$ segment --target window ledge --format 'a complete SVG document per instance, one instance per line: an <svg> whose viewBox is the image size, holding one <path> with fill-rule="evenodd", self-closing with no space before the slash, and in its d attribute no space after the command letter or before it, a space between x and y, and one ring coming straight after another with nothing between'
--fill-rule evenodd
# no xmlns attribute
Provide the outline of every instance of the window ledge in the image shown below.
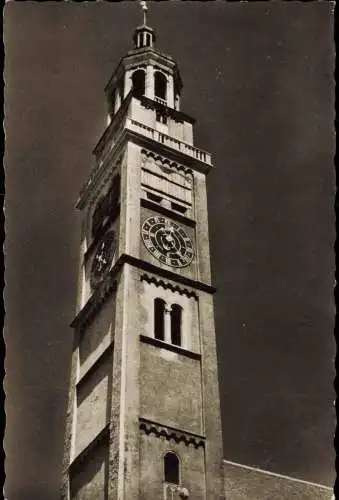
<svg viewBox="0 0 339 500"><path fill-rule="evenodd" d="M141 198L141 206L152 209L157 211L163 215L170 217L177 220L178 221L183 224L185 224L191 227L195 227L196 224L194 220L180 213L175 211L172 209L167 208L157 203L145 198Z"/></svg>
<svg viewBox="0 0 339 500"><path fill-rule="evenodd" d="M145 343L147 343L156 347L157 347L169 350L190 358L198 360L202 359L201 358L201 354L182 348L182 347L159 340L153 337L146 336L144 335L140 335L140 340Z"/></svg>
<svg viewBox="0 0 339 500"><path fill-rule="evenodd" d="M105 361L106 356L112 353L114 348L114 342L111 340L110 342L92 363L88 367L85 371L81 372L81 367L80 370L80 374L78 379L76 383L76 388L79 389L79 388L87 379L91 377L91 376L103 361Z"/></svg>

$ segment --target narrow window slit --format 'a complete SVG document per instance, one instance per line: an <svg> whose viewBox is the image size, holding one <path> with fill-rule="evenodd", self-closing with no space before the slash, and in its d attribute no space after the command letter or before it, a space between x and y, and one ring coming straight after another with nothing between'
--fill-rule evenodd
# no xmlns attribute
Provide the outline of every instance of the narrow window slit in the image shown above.
<svg viewBox="0 0 339 500"><path fill-rule="evenodd" d="M160 298L156 298L154 301L154 337L159 340L164 341L164 335L165 325L164 321L165 309L165 302L164 300Z"/></svg>

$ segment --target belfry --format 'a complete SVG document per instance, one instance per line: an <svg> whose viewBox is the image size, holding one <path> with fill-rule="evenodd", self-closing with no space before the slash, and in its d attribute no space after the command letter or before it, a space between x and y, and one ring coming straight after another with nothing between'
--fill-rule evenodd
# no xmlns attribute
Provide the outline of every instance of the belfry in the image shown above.
<svg viewBox="0 0 339 500"><path fill-rule="evenodd" d="M79 278L76 316L72 323L74 338L67 418L62 493L62 500L178 500L184 498L199 500L224 500L223 482L222 439L213 304L214 289L211 284L206 187L206 176L212 168L211 154L195 147L193 136L194 119L182 112L180 100L182 82L176 60L157 49L155 31L147 24L147 2L142 2L144 23L136 29L133 36L134 46L120 61L105 89L108 108L107 126L94 150L95 164L87 182L81 191L77 206L82 213Z"/></svg>

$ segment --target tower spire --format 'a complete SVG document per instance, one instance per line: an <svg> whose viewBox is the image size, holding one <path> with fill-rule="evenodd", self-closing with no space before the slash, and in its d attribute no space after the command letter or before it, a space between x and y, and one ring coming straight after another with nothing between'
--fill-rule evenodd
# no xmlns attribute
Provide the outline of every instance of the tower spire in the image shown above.
<svg viewBox="0 0 339 500"><path fill-rule="evenodd" d="M146 1L144 0L140 0L140 2L139 2L143 12L143 25L146 26L147 24L147 16L148 6Z"/></svg>
<svg viewBox="0 0 339 500"><path fill-rule="evenodd" d="M146 0L139 0L139 4L143 12L143 24L137 27L134 33L133 39L135 44L135 48L140 49L138 48L143 48L147 47L152 48L155 40L155 34L153 29L147 25L147 13L149 9Z"/></svg>

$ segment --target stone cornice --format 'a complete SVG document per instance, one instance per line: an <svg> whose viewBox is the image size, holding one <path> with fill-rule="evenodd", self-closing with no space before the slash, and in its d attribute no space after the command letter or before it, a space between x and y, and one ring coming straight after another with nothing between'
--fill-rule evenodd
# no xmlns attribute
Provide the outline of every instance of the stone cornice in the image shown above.
<svg viewBox="0 0 339 500"><path fill-rule="evenodd" d="M147 47L139 49L134 48L128 51L127 56L134 56L140 54L148 54L154 57L155 61L157 62L161 60L163 60L169 63L173 66L177 65L174 59L171 55L170 55L159 50L155 48Z"/></svg>
<svg viewBox="0 0 339 500"><path fill-rule="evenodd" d="M152 264L148 262L137 258L127 254L122 254L120 258L122 261L140 269L153 273L176 282L187 286L196 290L200 290L207 293L213 294L217 289L211 285L180 275L174 272L160 267Z"/></svg>
<svg viewBox="0 0 339 500"><path fill-rule="evenodd" d="M174 344L171 344L157 339L153 337L151 337L144 335L140 335L140 341L152 345L156 347L168 350L174 352L178 354L192 359L199 360L201 359L201 354L196 352L190 351Z"/></svg>
<svg viewBox="0 0 339 500"><path fill-rule="evenodd" d="M157 287L161 287L165 289L169 289L174 292L177 292L182 295L185 295L190 298L191 297L195 298L197 301L198 297L195 291L185 288L181 287L178 285L158 278L153 275L147 274L148 273L143 273L140 277L140 281L145 281L150 284L154 284Z"/></svg>
<svg viewBox="0 0 339 500"><path fill-rule="evenodd" d="M173 57L154 48L147 47L147 48L129 50L125 56L121 58L118 64L105 88L105 94L107 95L115 85L125 71L137 64L143 63L145 60L149 63L158 64L162 65L162 69L166 69L168 68L172 70L179 89L182 89L182 82L178 66Z"/></svg>
<svg viewBox="0 0 339 500"><path fill-rule="evenodd" d="M139 418L139 426L141 431L148 435L152 433L158 438L162 436L166 438L166 440L174 439L177 443L184 442L187 446L193 444L197 448L200 446L205 447L205 437L200 435L191 433L180 429L160 424L144 418Z"/></svg>
<svg viewBox="0 0 339 500"><path fill-rule="evenodd" d="M129 128L129 123L123 131L128 139L132 141L139 146L149 148L158 153L165 154L174 161L188 165L192 169L203 173L206 175L213 169L212 165L191 155L170 146L153 138L143 134L141 131L142 127L140 127L140 132ZM193 147L192 148L197 151L197 148Z"/></svg>
<svg viewBox="0 0 339 500"><path fill-rule="evenodd" d="M79 312L70 325L71 327L76 328L80 327L80 332L91 322L109 296L114 293L117 287L116 277L122 266L126 263L142 270L147 271L197 290L212 294L216 292L216 288L211 285L182 276L173 272L154 265L148 262L124 253L122 253L105 279L90 298L83 308Z"/></svg>
<svg viewBox="0 0 339 500"><path fill-rule="evenodd" d="M91 459L91 452L99 445L106 440L108 441L110 431L109 424L107 424L92 441L88 444L84 450L80 452L80 454L76 456L69 466L69 470L72 475L77 473L79 469L83 467L84 462Z"/></svg>
<svg viewBox="0 0 339 500"><path fill-rule="evenodd" d="M126 140L131 140L140 146L145 147L159 154L165 161L164 152L172 160L167 160L170 165L178 164L180 169L182 164L189 165L190 168L181 167L187 171L191 169L207 174L213 168L211 164L207 163L203 160L167 145L142 133L142 124L139 124L140 130L130 129L132 121L126 118L126 111L134 92L129 92L117 114L101 136L93 151L99 164L93 168L88 180L84 185L80 192L76 207L82 209L91 192L97 183L99 178L104 175L107 166L108 160L118 153L119 149L123 146ZM191 151L199 152L199 154L211 156L208 153L176 139L172 138L174 142L181 143ZM114 134L115 139L110 148L106 152L105 149ZM121 158L117 162L113 162L119 164ZM118 167L114 165L113 170ZM98 160L101 155L101 161ZM112 170L110 169L109 176Z"/></svg>
<svg viewBox="0 0 339 500"><path fill-rule="evenodd" d="M84 372L76 383L76 387L78 391L85 382L86 382L95 371L101 363L103 363L106 357L107 358L113 352L114 348L114 343L112 340L111 342L104 350L94 362L89 367L86 372Z"/></svg>
<svg viewBox="0 0 339 500"><path fill-rule="evenodd" d="M118 128L117 126L115 140L105 158L109 155L111 157L116 154L118 150L122 147L127 140L131 140L136 144L150 150L164 158L164 153L170 159L168 163L175 162L178 164L184 164L189 166L188 170L196 170L207 175L213 166L198 158L167 145L142 133L143 125L140 123L134 131L133 120L127 119L124 127ZM100 173L102 166L93 171L91 175L90 180L85 186L84 191L89 189L95 182ZM110 126L107 130L107 134L100 139L98 145L103 140L105 143L110 138ZM185 145L198 153L209 155L209 154L190 145ZM80 200L84 197L82 193L77 206L83 205ZM99 147L104 149L104 143ZM181 141L173 140L180 143Z"/></svg>

